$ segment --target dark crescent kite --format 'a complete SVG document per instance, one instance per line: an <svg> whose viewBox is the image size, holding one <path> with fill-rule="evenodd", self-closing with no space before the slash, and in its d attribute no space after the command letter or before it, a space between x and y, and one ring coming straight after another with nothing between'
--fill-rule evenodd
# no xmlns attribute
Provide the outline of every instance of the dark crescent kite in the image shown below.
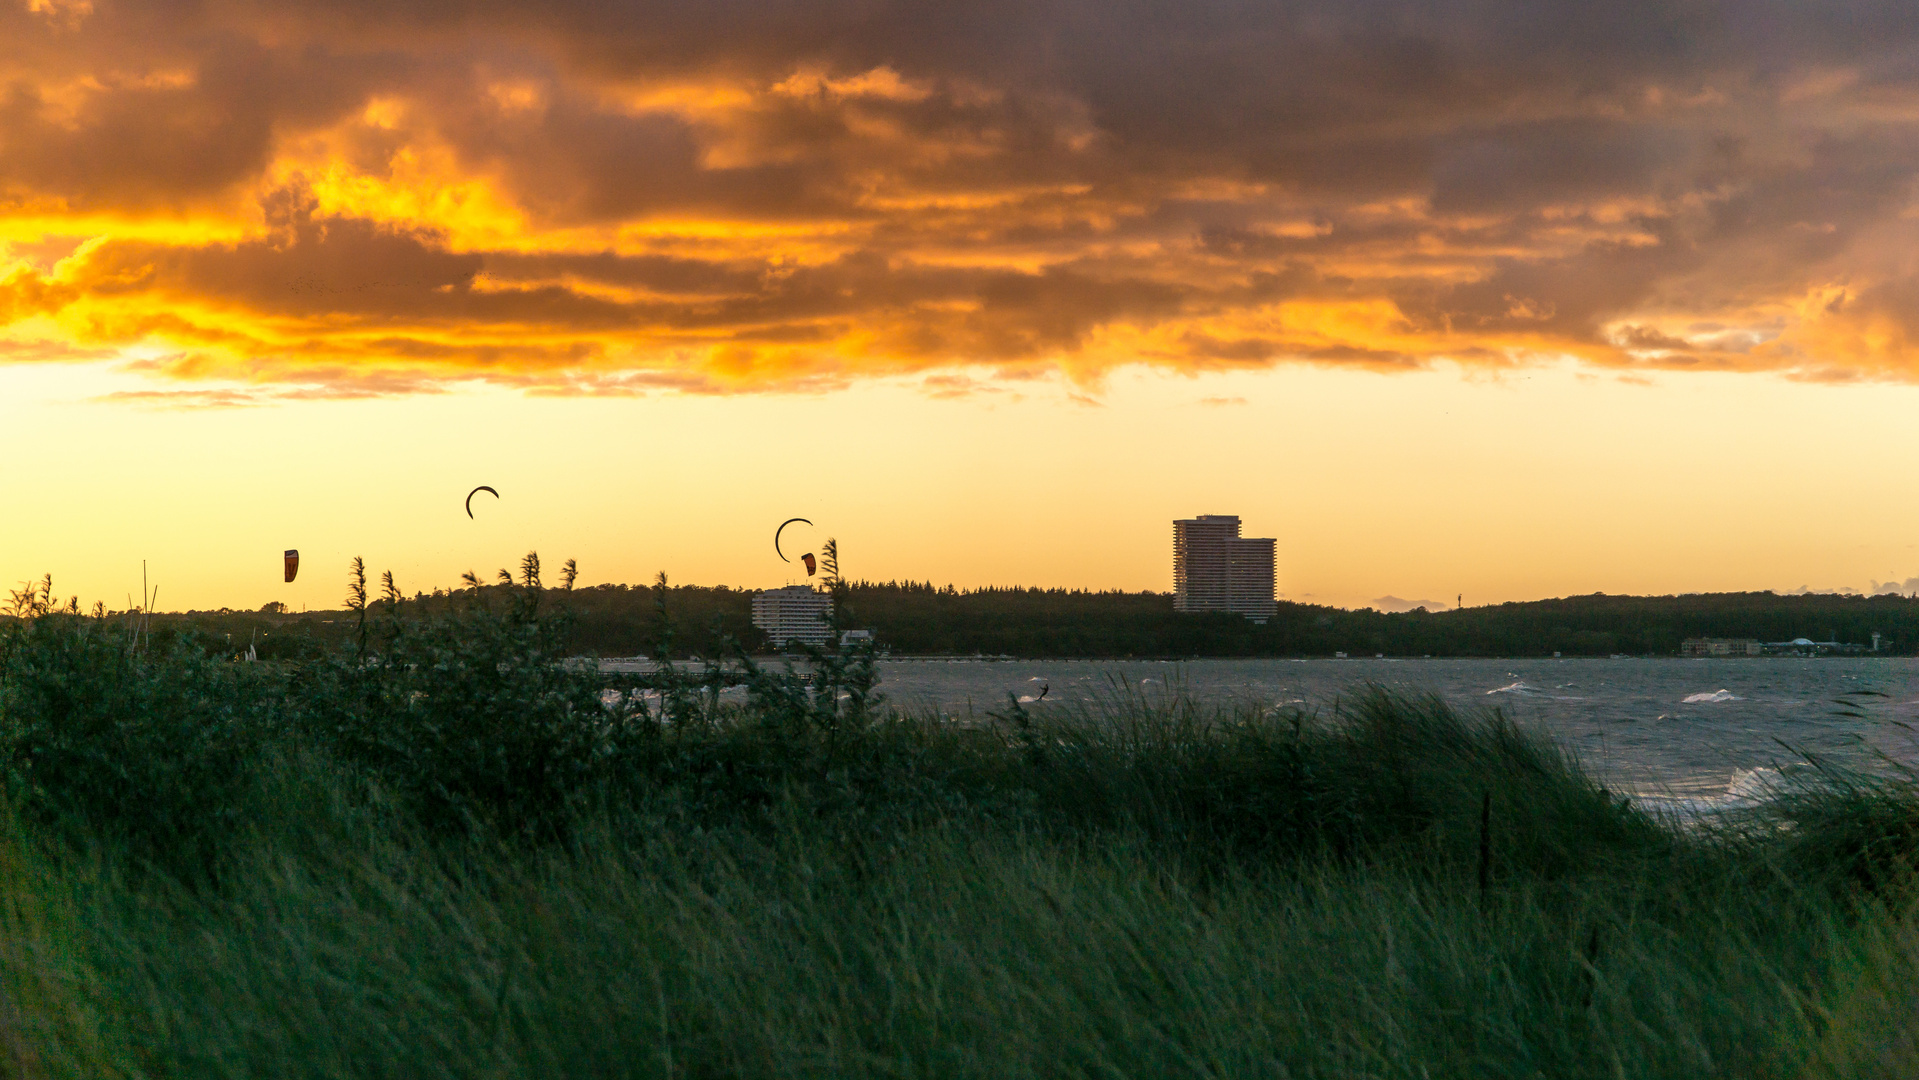
<svg viewBox="0 0 1919 1080"><path fill-rule="evenodd" d="M465 508L470 520L474 516L471 509L471 500L474 495L481 491L485 491L493 495L496 499L500 498L498 492L490 486L482 485L471 490L465 499Z"/></svg>
<svg viewBox="0 0 1919 1080"><path fill-rule="evenodd" d="M796 517L785 521L776 529L774 541L776 552L784 561L791 562L780 549L780 535L784 528L795 522L801 522L809 525L813 524L810 520Z"/></svg>
<svg viewBox="0 0 1919 1080"><path fill-rule="evenodd" d="M285 582L290 583L294 581L298 571L299 563L299 554L297 549L287 549L284 554L284 566Z"/></svg>

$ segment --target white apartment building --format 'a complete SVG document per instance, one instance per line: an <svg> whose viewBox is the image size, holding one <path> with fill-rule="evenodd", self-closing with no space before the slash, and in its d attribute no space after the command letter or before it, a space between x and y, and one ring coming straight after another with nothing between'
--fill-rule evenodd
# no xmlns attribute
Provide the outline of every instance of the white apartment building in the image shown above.
<svg viewBox="0 0 1919 1080"><path fill-rule="evenodd" d="M832 596L805 585L793 585L759 592L752 598L752 623L765 633L776 648L785 649L794 641L817 647L824 647L829 641Z"/></svg>
<svg viewBox="0 0 1919 1080"><path fill-rule="evenodd" d="M1240 536L1241 520L1235 515L1204 515L1174 521L1174 555L1175 609L1181 612L1225 611L1240 614L1261 623L1275 614L1275 540L1271 538L1245 538Z"/></svg>

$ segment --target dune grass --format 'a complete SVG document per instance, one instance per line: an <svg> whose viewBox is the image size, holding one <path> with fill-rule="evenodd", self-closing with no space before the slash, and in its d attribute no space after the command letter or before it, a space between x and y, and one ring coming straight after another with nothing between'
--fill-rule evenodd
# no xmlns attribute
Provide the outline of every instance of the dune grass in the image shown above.
<svg viewBox="0 0 1919 1080"><path fill-rule="evenodd" d="M1681 827L1605 791L1548 741L1493 714L1466 717L1435 701L1366 693L1327 716L1207 706L1177 694L1148 700L1123 690L1076 710L1008 709L975 726L887 712L858 657L825 659L822 679L736 667L747 701L724 705L700 672L608 689L592 671L555 662L555 632L529 579L523 604L371 628L350 653L295 665L233 664L183 639L133 649L109 622L51 614L0 630L0 754L9 799L0 823L0 1071L9 1076L1486 1077L1917 1076L1919 940L1909 871L1919 840L1919 795L1904 777L1817 776L1735 821Z"/></svg>

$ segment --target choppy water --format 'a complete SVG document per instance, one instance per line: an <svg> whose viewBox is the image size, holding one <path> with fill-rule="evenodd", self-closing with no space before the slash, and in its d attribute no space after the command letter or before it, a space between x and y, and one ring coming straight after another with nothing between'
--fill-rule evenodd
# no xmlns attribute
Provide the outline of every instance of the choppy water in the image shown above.
<svg viewBox="0 0 1919 1080"><path fill-rule="evenodd" d="M1116 682L1155 696L1175 686L1203 700L1327 708L1371 683L1397 690L1437 694L1456 706L1477 711L1497 706L1524 724L1548 731L1610 785L1686 810L1735 805L1761 794L1778 771L1801 765L1811 755L1862 765L1876 752L1919 765L1919 718L1919 662L1911 659L1765 659L1359 660L1213 660L1182 662L883 661L881 690L894 705L954 716L1002 709L1011 696L1031 704L1046 687L1045 703L1070 705L1112 695Z"/></svg>

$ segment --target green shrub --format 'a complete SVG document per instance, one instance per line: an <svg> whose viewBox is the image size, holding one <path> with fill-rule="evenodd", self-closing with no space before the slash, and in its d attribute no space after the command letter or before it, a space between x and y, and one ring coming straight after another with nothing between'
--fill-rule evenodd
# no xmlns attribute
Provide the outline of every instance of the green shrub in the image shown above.
<svg viewBox="0 0 1919 1080"><path fill-rule="evenodd" d="M359 645L294 670L287 707L305 736L340 762L361 766L412 803L423 819L440 827L477 820L508 831L550 829L608 756L614 718L602 701L600 679L591 669L567 663L564 613L542 612L537 556L529 555L522 584L499 612L480 606L414 620L371 614L361 596L360 615L365 626Z"/></svg>
<svg viewBox="0 0 1919 1080"><path fill-rule="evenodd" d="M151 852L209 848L253 813L258 769L279 732L277 673L264 665L236 664L214 658L189 634L136 646L122 625L105 619L53 614L0 627L0 766L9 797L29 815L76 832L135 842Z"/></svg>

